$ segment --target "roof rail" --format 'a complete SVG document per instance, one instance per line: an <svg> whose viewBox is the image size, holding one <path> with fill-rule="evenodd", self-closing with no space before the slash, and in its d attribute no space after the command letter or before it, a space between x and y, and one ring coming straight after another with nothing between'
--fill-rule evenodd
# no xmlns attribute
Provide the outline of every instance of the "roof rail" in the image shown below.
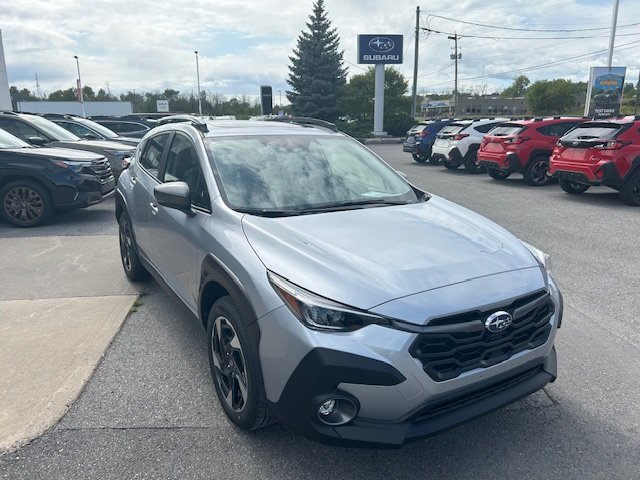
<svg viewBox="0 0 640 480"><path fill-rule="evenodd" d="M274 116L263 119L266 121L275 121L279 122L296 124L305 125L312 125L321 127L326 128L332 131L337 132L338 130L335 124L330 122L315 118L311 117L301 117L293 116L289 117L283 116Z"/></svg>
<svg viewBox="0 0 640 480"><path fill-rule="evenodd" d="M206 122L199 118L195 117L190 121L191 125L198 130L203 133L205 133L209 132L209 130Z"/></svg>
<svg viewBox="0 0 640 480"><path fill-rule="evenodd" d="M561 119L561 116L554 116L553 118L554 120L558 120Z"/></svg>
<svg viewBox="0 0 640 480"><path fill-rule="evenodd" d="M537 121L541 121L544 120L544 117L535 117L533 120L537 122Z"/></svg>

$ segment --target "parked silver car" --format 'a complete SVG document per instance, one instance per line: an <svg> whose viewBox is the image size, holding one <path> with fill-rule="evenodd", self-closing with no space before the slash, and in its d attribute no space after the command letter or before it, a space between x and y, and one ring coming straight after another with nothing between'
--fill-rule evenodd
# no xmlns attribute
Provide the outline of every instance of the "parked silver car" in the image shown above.
<svg viewBox="0 0 640 480"><path fill-rule="evenodd" d="M208 334L209 359L216 391L227 417L240 428L255 429L276 419L316 441L341 445L397 445L434 434L515 401L556 380L555 336L562 317L562 297L549 273L548 257L482 216L416 188L364 146L322 121L294 118L283 121L189 122L156 127L139 145L135 157L118 181L116 204L122 262L128 278L141 281L149 273L168 286L201 321Z"/></svg>

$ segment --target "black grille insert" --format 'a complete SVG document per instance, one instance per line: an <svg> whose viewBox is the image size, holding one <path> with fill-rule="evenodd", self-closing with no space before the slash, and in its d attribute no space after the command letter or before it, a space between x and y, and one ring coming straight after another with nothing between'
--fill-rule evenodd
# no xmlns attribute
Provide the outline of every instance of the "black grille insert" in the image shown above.
<svg viewBox="0 0 640 480"><path fill-rule="evenodd" d="M99 178L101 183L105 183L109 181L113 176L108 160L105 158L98 160L93 160L91 166L93 173Z"/></svg>
<svg viewBox="0 0 640 480"><path fill-rule="evenodd" d="M516 353L543 345L549 337L552 327L549 321L555 310L554 304L547 291L540 291L501 306L495 307L488 311L475 311L433 320L415 340L409 350L411 355L421 361L425 372L436 381L445 381L456 377L465 371L492 366L508 359ZM490 332L484 328L484 322L489 315L497 310L505 310L513 316L513 322L509 327L499 333Z"/></svg>

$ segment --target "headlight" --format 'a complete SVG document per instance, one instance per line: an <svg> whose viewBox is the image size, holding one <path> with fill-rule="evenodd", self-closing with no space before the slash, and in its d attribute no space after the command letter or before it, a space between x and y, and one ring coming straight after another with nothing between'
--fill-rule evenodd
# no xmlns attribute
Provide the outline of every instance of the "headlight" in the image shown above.
<svg viewBox="0 0 640 480"><path fill-rule="evenodd" d="M531 252L538 262L545 270L549 274L551 274L552 268L550 255L547 254L541 250L521 240L524 246Z"/></svg>
<svg viewBox="0 0 640 480"><path fill-rule="evenodd" d="M367 313L332 301L314 294L299 287L274 274L269 271L268 278L273 288L293 314L306 326L313 329L337 331L353 331L370 324L388 325L392 324L388 319Z"/></svg>
<svg viewBox="0 0 640 480"><path fill-rule="evenodd" d="M79 162L66 160L56 159L50 159L50 162L57 166L61 168L68 169L78 172L85 166L90 165L86 162Z"/></svg>

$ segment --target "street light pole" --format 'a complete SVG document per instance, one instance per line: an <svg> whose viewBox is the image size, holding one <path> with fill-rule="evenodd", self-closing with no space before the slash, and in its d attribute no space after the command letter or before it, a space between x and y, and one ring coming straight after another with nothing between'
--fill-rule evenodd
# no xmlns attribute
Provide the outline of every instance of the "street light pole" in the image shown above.
<svg viewBox="0 0 640 480"><path fill-rule="evenodd" d="M85 106L83 98L82 86L81 77L80 73L79 60L77 55L74 55L75 61L76 59L78 77L77 81L78 95L78 99L81 104L82 108L82 116L86 118L86 113Z"/></svg>
<svg viewBox="0 0 640 480"><path fill-rule="evenodd" d="M198 107L199 115L202 115L202 107L201 100L200 85L199 68L198 55L198 51L195 51L196 61L197 81L197 87L198 103Z"/></svg>
<svg viewBox="0 0 640 480"><path fill-rule="evenodd" d="M615 39L618 12L619 0L614 0L614 6L612 18L612 22L610 34L609 50L608 55L608 61L607 65L609 69L611 68Z"/></svg>

